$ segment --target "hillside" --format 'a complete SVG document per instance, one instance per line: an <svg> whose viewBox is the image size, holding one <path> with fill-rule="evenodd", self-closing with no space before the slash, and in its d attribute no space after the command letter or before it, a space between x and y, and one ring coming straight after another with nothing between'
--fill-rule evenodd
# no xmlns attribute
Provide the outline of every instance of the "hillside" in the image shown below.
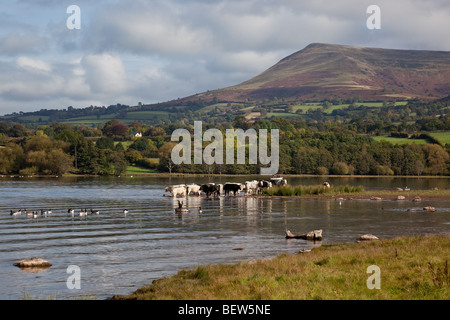
<svg viewBox="0 0 450 320"><path fill-rule="evenodd" d="M365 101L420 98L444 98L450 91L450 52L434 51L400 50L357 47L351 46L324 44L311 44L302 50L285 58L267 70L251 79L238 85L201 94L183 99L182 101L211 100L239 102L248 101L261 101L275 97L283 98L287 101L296 101L301 100L320 101L337 98L344 99L358 96Z"/></svg>
<svg viewBox="0 0 450 320"><path fill-rule="evenodd" d="M337 116L349 120L356 117L367 117L367 111L379 113L381 107L398 107L395 111L401 118L390 117L389 121L415 121L424 116L439 116L447 113L450 89L450 52L381 49L325 44L313 44L285 58L264 72L240 84L179 99L151 105L130 106L118 104L107 107L92 106L80 109L70 108L59 110L43 110L25 113L21 112L0 117L0 121L23 123L29 125L46 125L56 122L97 127L112 119L116 119L129 124L135 121L149 124L170 123L185 119L191 123L196 120L221 121L232 121L235 116L244 116L248 121L278 117L286 118L299 117L316 120ZM418 105L414 107L407 106L407 100L411 101L416 98L424 103L437 103L439 107L427 108L428 112L424 113Z"/></svg>

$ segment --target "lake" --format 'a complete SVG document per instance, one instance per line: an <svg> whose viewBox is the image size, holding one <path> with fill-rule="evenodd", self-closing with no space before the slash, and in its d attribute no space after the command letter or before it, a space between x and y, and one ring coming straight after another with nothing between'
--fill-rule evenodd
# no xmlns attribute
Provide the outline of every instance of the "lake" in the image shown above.
<svg viewBox="0 0 450 320"><path fill-rule="evenodd" d="M28 296L37 299L77 299L87 296L101 300L116 294L128 294L155 279L172 275L184 268L192 268L204 264L231 263L271 257L284 253L296 253L301 249L314 247L321 244L300 240L285 240L285 228L297 234L323 228L323 243L336 243L353 242L361 234L372 233L381 238L390 238L407 235L450 234L450 201L427 201L417 204L407 201L334 200L318 199L231 197L209 200L203 197L189 197L185 202L190 212L180 216L173 211L178 205L176 200L163 196L165 187L170 184L215 182L219 183L249 180L242 177L206 178L159 178L137 177L106 178L21 178L0 178L0 299L22 299ZM393 189L407 186L412 189L449 188L450 178L427 179L413 178L328 178L332 185L361 185L368 189ZM51 262L53 267L39 272L27 272L12 265L16 262L30 257L40 257ZM72 274L67 273L68 267L73 265L80 267L81 290L68 290L67 281ZM9 211L19 209L32 211L53 209L47 217L10 216ZM325 182L323 177L289 178L289 184L313 185ZM428 205L437 207L436 213L406 212L410 208L422 208ZM99 210L99 215L79 216L80 209ZM67 212L70 207L75 210L74 217Z"/></svg>

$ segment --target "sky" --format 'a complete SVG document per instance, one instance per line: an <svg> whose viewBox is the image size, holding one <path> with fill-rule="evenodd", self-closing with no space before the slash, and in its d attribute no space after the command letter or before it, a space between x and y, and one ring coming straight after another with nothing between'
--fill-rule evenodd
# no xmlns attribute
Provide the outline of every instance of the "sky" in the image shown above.
<svg viewBox="0 0 450 320"><path fill-rule="evenodd" d="M110 0L3 0L0 5L0 115L12 113L72 107L107 106L118 103L130 105L158 103L237 84L254 77L287 56L302 49L312 43L325 43L384 48L450 51L450 0L342 0L338 1L318 0L137 0L130 1ZM367 25L373 14L366 11L372 4L380 8L379 20L381 29L369 29ZM66 9L73 5L79 7L79 15ZM71 28L79 20L79 28Z"/></svg>

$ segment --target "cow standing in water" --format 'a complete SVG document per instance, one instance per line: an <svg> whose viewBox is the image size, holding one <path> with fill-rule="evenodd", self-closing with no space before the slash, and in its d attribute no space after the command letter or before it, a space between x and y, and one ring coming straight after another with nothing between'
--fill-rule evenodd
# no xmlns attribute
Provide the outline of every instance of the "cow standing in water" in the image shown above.
<svg viewBox="0 0 450 320"><path fill-rule="evenodd" d="M169 186L165 188L166 193L167 192L170 192L172 195L172 197L176 197L180 195L181 197L185 197L186 195L186 186L184 185L176 185L174 186Z"/></svg>
<svg viewBox="0 0 450 320"><path fill-rule="evenodd" d="M200 196L201 192L201 186L195 184L191 184L186 186L186 190L187 196L194 195Z"/></svg>
<svg viewBox="0 0 450 320"><path fill-rule="evenodd" d="M226 196L229 196L231 192L232 192L235 197L238 192L239 194L242 189L243 189L243 185L239 183L226 183L223 188Z"/></svg>
<svg viewBox="0 0 450 320"><path fill-rule="evenodd" d="M200 191L204 192L208 199L211 195L216 196L220 196L221 189L221 185L217 185L213 183L208 183L210 184L204 184L200 187Z"/></svg>
<svg viewBox="0 0 450 320"><path fill-rule="evenodd" d="M272 187L272 183L270 181L262 180L263 181L259 181L258 190L257 189L258 194L263 194L265 190L270 188Z"/></svg>

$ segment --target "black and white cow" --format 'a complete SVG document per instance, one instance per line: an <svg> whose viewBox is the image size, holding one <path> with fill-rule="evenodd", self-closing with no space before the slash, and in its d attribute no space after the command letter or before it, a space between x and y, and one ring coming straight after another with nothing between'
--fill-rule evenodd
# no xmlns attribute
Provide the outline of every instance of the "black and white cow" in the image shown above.
<svg viewBox="0 0 450 320"><path fill-rule="evenodd" d="M260 182L259 180L258 191L259 194L263 194L266 189L268 189L272 187L272 182L265 180L261 180Z"/></svg>
<svg viewBox="0 0 450 320"><path fill-rule="evenodd" d="M217 185L213 183L208 183L210 184L205 184L201 185L200 190L201 191L205 193L208 199L211 195L215 196L219 196L221 191L221 185Z"/></svg>

